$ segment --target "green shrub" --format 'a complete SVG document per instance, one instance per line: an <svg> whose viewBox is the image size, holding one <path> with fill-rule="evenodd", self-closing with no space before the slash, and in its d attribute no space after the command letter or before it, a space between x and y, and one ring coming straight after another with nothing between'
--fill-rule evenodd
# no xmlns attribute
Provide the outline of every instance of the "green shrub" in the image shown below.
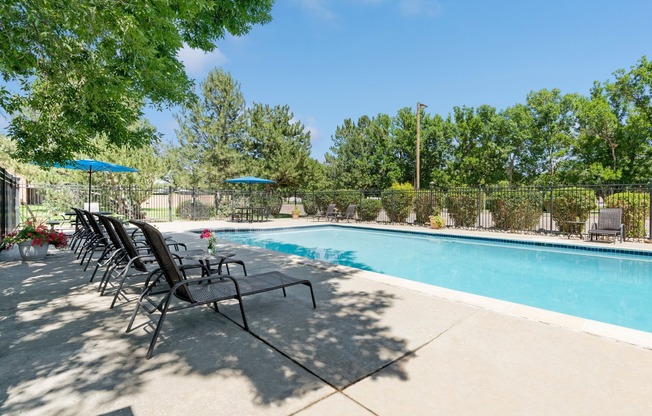
<svg viewBox="0 0 652 416"><path fill-rule="evenodd" d="M571 233L575 231L575 225L567 222L572 221L587 221L590 213L595 207L595 193L592 189L580 188L564 188L553 190L553 199L552 216L556 223L560 232L567 233ZM546 195L544 199L544 205L547 211L551 212L549 199Z"/></svg>
<svg viewBox="0 0 652 416"><path fill-rule="evenodd" d="M408 183L403 184L393 184L391 188L383 191L381 197L382 205L391 222L405 222L411 210L413 196L414 192L412 186Z"/></svg>
<svg viewBox="0 0 652 416"><path fill-rule="evenodd" d="M335 201L336 206L340 212L345 212L350 204L360 205L360 191L354 190L341 190L336 193L335 197Z"/></svg>
<svg viewBox="0 0 652 416"><path fill-rule="evenodd" d="M324 192L320 191L314 192L307 191L301 195L305 211L307 215L314 215L320 212L325 212L328 206L331 202L333 198L333 192Z"/></svg>
<svg viewBox="0 0 652 416"><path fill-rule="evenodd" d="M495 190L489 190L487 203L487 207L491 213L496 228L507 230L527 230L536 228L541 214L541 195L537 192L533 192L529 189L509 188L499 188Z"/></svg>
<svg viewBox="0 0 652 416"><path fill-rule="evenodd" d="M182 202L177 206L176 211L176 216L181 219L188 220L202 220L209 219L211 215L211 208L209 205L205 204L198 200L195 200L194 206L193 210L193 204L191 200L187 200Z"/></svg>
<svg viewBox="0 0 652 416"><path fill-rule="evenodd" d="M276 193L272 193L267 200L270 215L277 216L280 212L283 203L283 199L281 195ZM262 206L266 206L264 205L259 205Z"/></svg>
<svg viewBox="0 0 652 416"><path fill-rule="evenodd" d="M433 213L430 204L430 193L427 191L418 191L413 198L413 208L415 212L416 216L416 223L420 224L424 224L430 222L429 218Z"/></svg>
<svg viewBox="0 0 652 416"><path fill-rule="evenodd" d="M623 211L623 221L625 228L625 233L627 237L636 238L642 238L646 236L645 223L646 219L649 215L649 197L646 193L638 192L623 192L611 195L605 199L605 205L609 208L621 208Z"/></svg>
<svg viewBox="0 0 652 416"><path fill-rule="evenodd" d="M446 205L449 214L453 219L455 226L462 227L474 227L478 216L477 190L469 189L451 195L447 195L446 200Z"/></svg>
<svg viewBox="0 0 652 416"><path fill-rule="evenodd" d="M317 195L314 193L307 193L302 196L302 202L304 210L307 215L316 215L319 210L317 199Z"/></svg>
<svg viewBox="0 0 652 416"><path fill-rule="evenodd" d="M382 208L382 205L380 199L370 199L366 198L361 201L361 206L358 212L362 221L375 221L377 218Z"/></svg>

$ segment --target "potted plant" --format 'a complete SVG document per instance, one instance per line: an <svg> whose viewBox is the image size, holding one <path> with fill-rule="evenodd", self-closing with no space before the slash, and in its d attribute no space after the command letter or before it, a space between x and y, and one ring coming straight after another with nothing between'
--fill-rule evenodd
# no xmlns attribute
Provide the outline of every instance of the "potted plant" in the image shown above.
<svg viewBox="0 0 652 416"><path fill-rule="evenodd" d="M4 244L7 250L14 244L18 246L21 257L25 260L38 260L42 259L46 256L49 244L51 244L58 248L63 248L67 246L67 241L68 237L63 233L50 229L44 224L31 221L26 221L22 227L8 234L4 235L0 241Z"/></svg>
<svg viewBox="0 0 652 416"><path fill-rule="evenodd" d="M430 225L432 229L438 229L442 228L446 225L446 221L442 216L438 215L432 215L428 218L430 219Z"/></svg>
<svg viewBox="0 0 652 416"><path fill-rule="evenodd" d="M300 215L300 211L298 207L295 205L291 213L293 219L298 219Z"/></svg>

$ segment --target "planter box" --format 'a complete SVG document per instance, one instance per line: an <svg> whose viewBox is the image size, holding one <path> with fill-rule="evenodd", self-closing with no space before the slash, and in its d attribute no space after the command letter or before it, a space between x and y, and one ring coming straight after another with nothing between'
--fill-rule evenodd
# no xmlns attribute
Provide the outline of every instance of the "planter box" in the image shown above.
<svg viewBox="0 0 652 416"><path fill-rule="evenodd" d="M46 257L49 245L48 243L45 243L41 246L37 245L33 246L31 241L27 241L16 244L18 245L19 252L23 260L28 261L37 260L41 260Z"/></svg>

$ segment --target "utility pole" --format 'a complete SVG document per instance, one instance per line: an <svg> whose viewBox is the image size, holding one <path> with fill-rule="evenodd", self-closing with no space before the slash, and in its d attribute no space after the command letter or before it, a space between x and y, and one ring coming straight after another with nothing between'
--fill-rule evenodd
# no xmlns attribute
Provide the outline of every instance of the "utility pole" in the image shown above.
<svg viewBox="0 0 652 416"><path fill-rule="evenodd" d="M416 124L416 171L415 190L420 190L420 118L421 108L427 108L428 106L422 103L417 102Z"/></svg>

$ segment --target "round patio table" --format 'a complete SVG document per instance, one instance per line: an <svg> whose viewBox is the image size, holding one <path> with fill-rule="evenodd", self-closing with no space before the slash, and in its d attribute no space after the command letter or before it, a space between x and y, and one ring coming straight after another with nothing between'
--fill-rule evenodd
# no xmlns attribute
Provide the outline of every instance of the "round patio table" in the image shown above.
<svg viewBox="0 0 652 416"><path fill-rule="evenodd" d="M219 251L214 254L209 254L206 250L201 252L194 252L188 255L183 255L178 253L174 253L181 256L185 260L192 260L197 261L203 266L204 270L202 275L210 275L211 267L211 261L213 264L217 263L217 274L221 274L222 265L223 265L227 258L234 257L235 252Z"/></svg>

